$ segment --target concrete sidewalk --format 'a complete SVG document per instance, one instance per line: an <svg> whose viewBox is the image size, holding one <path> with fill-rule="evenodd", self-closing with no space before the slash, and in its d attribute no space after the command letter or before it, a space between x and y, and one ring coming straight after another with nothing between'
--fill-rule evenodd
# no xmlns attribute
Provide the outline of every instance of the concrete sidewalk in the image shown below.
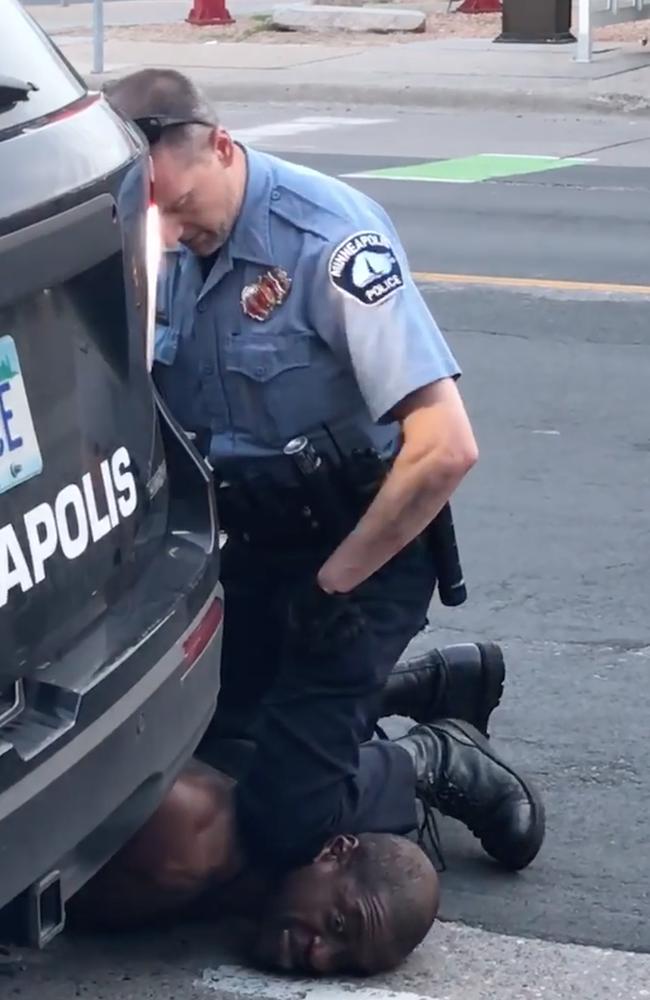
<svg viewBox="0 0 650 1000"><path fill-rule="evenodd" d="M7 957L3 977L3 961L0 957L0 980L7 983L7 991L48 1000L64 1000L81 995L103 1000L266 1000L646 1000L650 995L650 956L507 937L452 924L438 923L409 960L395 972L367 979L310 980L262 974L242 965L241 943L235 930L194 925L160 933L85 939L82 943L65 935L42 953L16 953Z"/></svg>
<svg viewBox="0 0 650 1000"><path fill-rule="evenodd" d="M222 101L295 101L412 106L428 108L446 107L555 112L650 112L650 56L622 48L600 51L591 65L575 65L566 50L546 50L529 46L505 50L483 40L431 40L405 45L395 44L364 49L314 43L301 45L281 44L272 46L251 42L231 43L183 44L109 41L106 46L106 75L117 75L140 66L173 66L195 77L215 99ZM90 42L70 39L59 43L66 55L94 86L103 78L93 77Z"/></svg>
<svg viewBox="0 0 650 1000"><path fill-rule="evenodd" d="M335 39L292 42L269 40L222 41L213 37L205 41L157 41L108 38L105 45L104 76L92 75L91 5L81 4L68 7L34 6L31 11L81 73L96 87L105 78L142 66L174 66L196 77L218 101L296 101L415 106L427 108L467 108L555 112L650 112L650 51L637 44L599 43L592 64L577 64L574 45L551 46L499 45L486 38L441 38L349 44ZM113 24L144 24L150 19L182 22L190 3L179 0L116 0L105 5L106 17ZM235 17L271 7L268 0L232 0L228 5ZM70 35L73 25L84 34Z"/></svg>

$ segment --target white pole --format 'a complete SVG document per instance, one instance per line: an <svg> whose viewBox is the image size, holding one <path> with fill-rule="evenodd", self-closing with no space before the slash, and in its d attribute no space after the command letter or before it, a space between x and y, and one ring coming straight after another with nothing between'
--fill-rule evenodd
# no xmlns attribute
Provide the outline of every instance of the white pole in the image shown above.
<svg viewBox="0 0 650 1000"><path fill-rule="evenodd" d="M582 63L587 63L591 61L592 55L592 36L591 13L591 0L579 0L578 11L578 19L579 17L576 61Z"/></svg>
<svg viewBox="0 0 650 1000"><path fill-rule="evenodd" d="M103 0L93 0L93 73L99 73L103 72L104 66L104 21Z"/></svg>

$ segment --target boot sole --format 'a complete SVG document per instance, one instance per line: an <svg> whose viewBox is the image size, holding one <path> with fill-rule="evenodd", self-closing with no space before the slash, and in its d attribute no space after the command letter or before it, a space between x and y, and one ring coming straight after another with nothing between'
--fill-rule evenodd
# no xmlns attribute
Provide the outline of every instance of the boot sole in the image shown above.
<svg viewBox="0 0 650 1000"><path fill-rule="evenodd" d="M539 852L545 838L546 820L545 807L539 792L527 782L524 778L493 752L489 739L482 734L478 734L470 724L456 720L445 720L445 729L449 730L453 727L458 730L473 743L481 749L484 754L514 777L524 790L531 805L532 814L530 844L530 849L518 857L507 862L500 858L495 858L502 866L511 871L519 871L531 864ZM485 846L483 838L479 838L484 848L493 858L494 856ZM436 728L434 723L431 728Z"/></svg>
<svg viewBox="0 0 650 1000"><path fill-rule="evenodd" d="M505 679L505 660L500 646L495 643L475 643L480 652L483 696L480 703L481 710L477 715L474 724L484 737L489 737L488 728L491 714L499 705L503 695Z"/></svg>

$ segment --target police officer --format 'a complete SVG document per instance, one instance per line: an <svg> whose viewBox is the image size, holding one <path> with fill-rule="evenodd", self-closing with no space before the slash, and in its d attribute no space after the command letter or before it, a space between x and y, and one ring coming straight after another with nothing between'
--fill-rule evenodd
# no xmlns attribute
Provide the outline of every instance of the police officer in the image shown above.
<svg viewBox="0 0 650 1000"><path fill-rule="evenodd" d="M167 254L161 281L154 375L161 392L181 425L192 433L215 471L220 519L229 539L222 556L226 604L222 688L213 731L222 734L243 727L262 746L238 786L237 813L242 840L253 859L282 865L305 862L333 833L380 830L405 832L413 827L413 786L433 805L468 824L491 854L508 867L524 867L538 852L544 832L543 806L535 789L501 761L482 733L502 691L503 665L498 648L470 646L443 652L391 682L393 705L424 723L399 742L371 744L360 758L359 746L392 703L382 699L391 670L414 635L422 629L437 579L426 530L478 457L476 442L457 387L459 367L415 286L402 245L388 216L377 204L343 183L235 143L190 80L175 71L153 69L136 72L107 87L109 101L148 137ZM357 472L365 457L375 456L386 471L364 495L349 525L332 508L318 513L284 448L300 434L333 469ZM300 753L302 778L285 787L283 761ZM344 799L330 797L342 774L346 777ZM429 713L417 700L426 688Z"/></svg>

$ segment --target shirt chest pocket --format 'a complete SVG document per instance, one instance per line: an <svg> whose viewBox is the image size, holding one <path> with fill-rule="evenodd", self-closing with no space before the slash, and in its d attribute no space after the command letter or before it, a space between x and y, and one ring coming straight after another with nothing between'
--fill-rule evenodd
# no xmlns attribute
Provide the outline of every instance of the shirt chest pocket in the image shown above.
<svg viewBox="0 0 650 1000"><path fill-rule="evenodd" d="M160 364L168 366L172 365L176 359L180 334L179 329L166 322L162 321L156 324L155 333L154 360Z"/></svg>
<svg viewBox="0 0 650 1000"><path fill-rule="evenodd" d="M317 391L309 372L312 355L312 335L305 332L282 334L245 333L228 337L224 352L225 381L232 422L236 430L247 432L255 439L281 447L286 441L300 432L302 412L310 394Z"/></svg>

